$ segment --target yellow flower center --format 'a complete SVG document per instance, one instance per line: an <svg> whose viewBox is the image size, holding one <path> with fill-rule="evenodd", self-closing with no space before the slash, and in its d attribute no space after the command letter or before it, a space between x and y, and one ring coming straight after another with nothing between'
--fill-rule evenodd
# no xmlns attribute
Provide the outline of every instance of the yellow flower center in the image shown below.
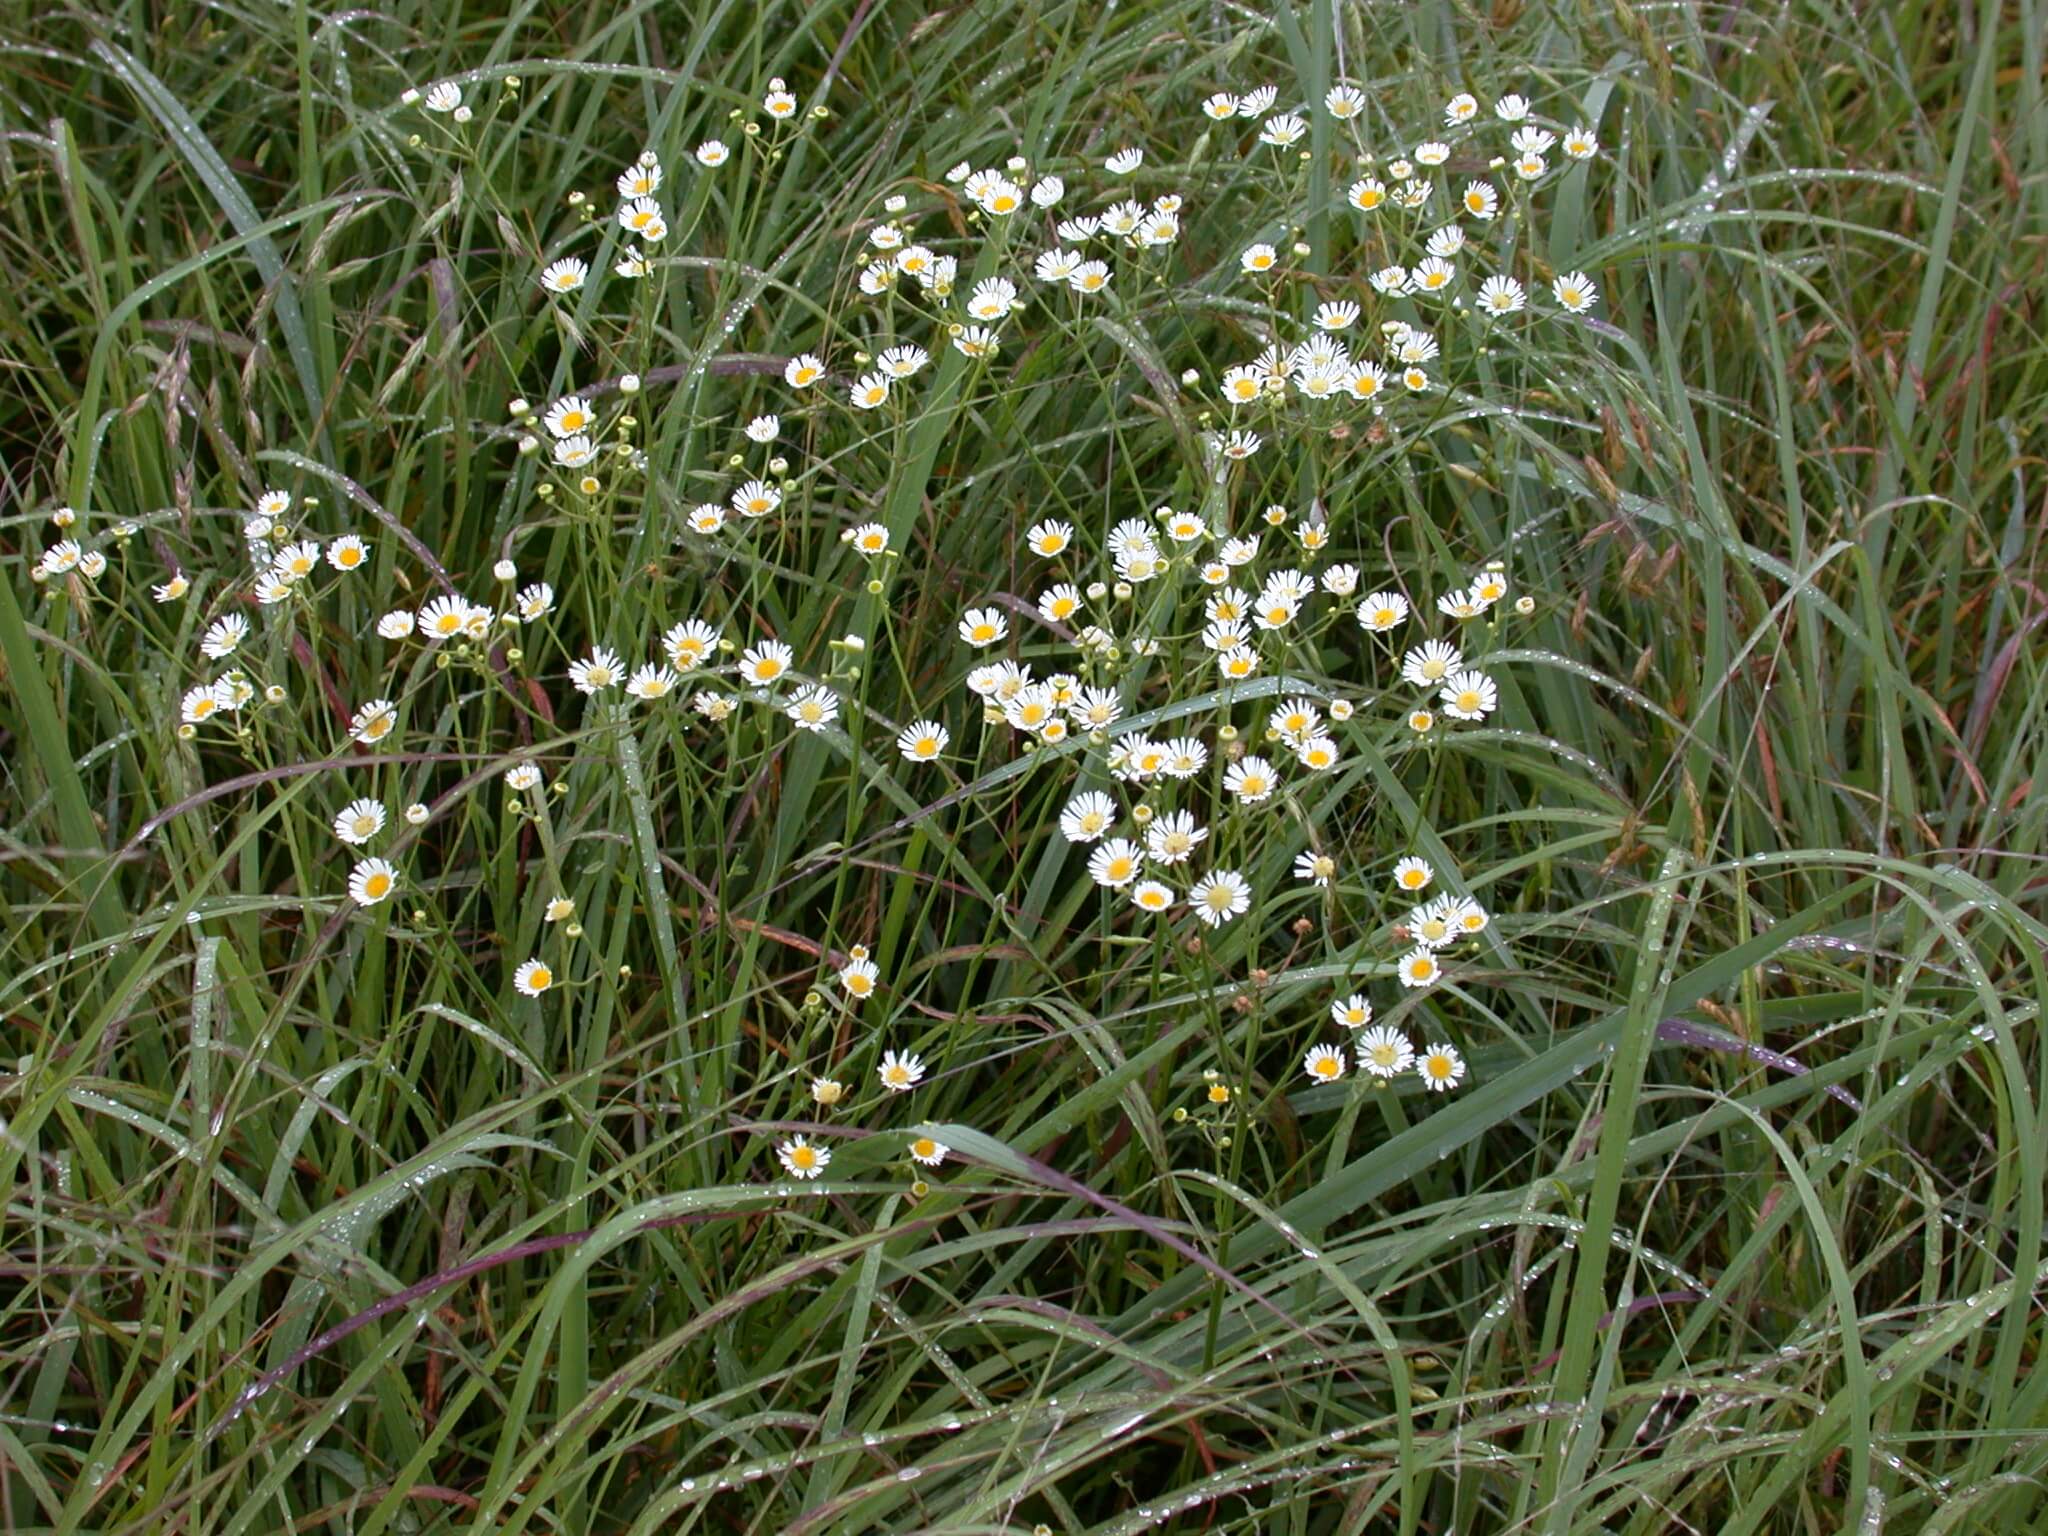
<svg viewBox="0 0 2048 1536"><path fill-rule="evenodd" d="M536 991L544 990L552 985L552 973L546 966L536 966L529 973L527 979L529 987Z"/></svg>
<svg viewBox="0 0 2048 1536"><path fill-rule="evenodd" d="M790 1163L799 1170L808 1171L816 1166L817 1158L816 1152L808 1146L795 1146L790 1151Z"/></svg>
<svg viewBox="0 0 2048 1536"><path fill-rule="evenodd" d="M388 875L379 872L371 875L365 882L364 888L366 896L372 899L380 899L390 892L392 881Z"/></svg>

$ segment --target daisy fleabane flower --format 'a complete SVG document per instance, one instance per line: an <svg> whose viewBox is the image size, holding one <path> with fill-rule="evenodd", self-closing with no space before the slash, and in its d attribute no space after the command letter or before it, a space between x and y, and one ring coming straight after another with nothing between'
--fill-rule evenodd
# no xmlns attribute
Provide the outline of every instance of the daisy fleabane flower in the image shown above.
<svg viewBox="0 0 2048 1536"><path fill-rule="evenodd" d="M1208 837L1208 829L1200 826L1189 811L1179 810L1158 817L1146 828L1146 852L1154 863L1170 866L1185 861Z"/></svg>
<svg viewBox="0 0 2048 1536"><path fill-rule="evenodd" d="M1410 856L1397 861L1393 873L1394 884L1402 891L1412 893L1423 891L1434 881L1435 873L1431 865L1421 858Z"/></svg>
<svg viewBox="0 0 2048 1536"><path fill-rule="evenodd" d="M358 535L348 534L333 540L326 548L325 559L332 568L344 572L356 571L365 563L369 555L370 545Z"/></svg>
<svg viewBox="0 0 2048 1536"><path fill-rule="evenodd" d="M1127 175L1135 172L1143 164L1143 151L1135 147L1126 147L1109 156L1104 163L1104 168L1113 175Z"/></svg>
<svg viewBox="0 0 2048 1536"><path fill-rule="evenodd" d="M1346 1069L1346 1060L1341 1050L1325 1045L1317 1045L1308 1051L1303 1060L1303 1070L1312 1081L1319 1083L1335 1082L1343 1077Z"/></svg>
<svg viewBox="0 0 2048 1536"><path fill-rule="evenodd" d="M1293 867L1295 876L1299 879L1319 887L1328 887L1336 873L1336 861L1330 854L1306 851L1297 856Z"/></svg>
<svg viewBox="0 0 2048 1536"><path fill-rule="evenodd" d="M1360 1070L1375 1078L1389 1080L1408 1070L1414 1060L1413 1047L1405 1033L1391 1026L1380 1026L1368 1029L1357 1038L1356 1051Z"/></svg>
<svg viewBox="0 0 2048 1536"><path fill-rule="evenodd" d="M1138 844L1126 838L1113 838L1102 843L1092 852L1088 862L1088 874L1097 885L1112 889L1119 889L1129 885L1137 878L1141 868L1142 850Z"/></svg>
<svg viewBox="0 0 2048 1536"><path fill-rule="evenodd" d="M1526 297L1523 287L1516 279L1502 274L1487 278L1479 289L1477 301L1479 309L1488 316L1501 316L1519 312L1525 307Z"/></svg>
<svg viewBox="0 0 2048 1536"><path fill-rule="evenodd" d="M795 115L798 107L797 98L787 88L782 78L776 77L770 80L762 102L763 109L772 119L787 119Z"/></svg>
<svg viewBox="0 0 2048 1536"><path fill-rule="evenodd" d="M1556 276L1552 284L1552 294L1558 304L1571 313L1582 314L1590 310L1597 301L1598 295L1596 286L1583 272L1573 271Z"/></svg>
<svg viewBox="0 0 2048 1536"><path fill-rule="evenodd" d="M1486 674L1473 670L1464 670L1451 675L1445 682L1438 696L1444 713L1452 719L1467 721L1481 720L1497 707L1497 685Z"/></svg>
<svg viewBox="0 0 2048 1536"><path fill-rule="evenodd" d="M721 140L711 139L699 144L693 154L699 163L707 168L715 168L725 163L730 155L730 150Z"/></svg>
<svg viewBox="0 0 2048 1536"><path fill-rule="evenodd" d="M1210 927L1217 927L1247 912L1250 904L1250 887L1242 875L1232 870L1212 871L1195 884L1188 894L1187 903L1201 922Z"/></svg>
<svg viewBox="0 0 2048 1536"><path fill-rule="evenodd" d="M672 693L680 681L676 673L664 663L650 663L636 668L625 685L626 694L641 702L653 702L666 697Z"/></svg>
<svg viewBox="0 0 2048 1536"><path fill-rule="evenodd" d="M233 653L249 633L250 625L246 617L239 614L228 614L217 620L205 631L200 646L200 654L207 659L219 660Z"/></svg>
<svg viewBox="0 0 2048 1536"><path fill-rule="evenodd" d="M180 718L185 725L198 725L218 713L222 707L222 700L215 686L203 683L187 691L181 701Z"/></svg>
<svg viewBox="0 0 2048 1536"><path fill-rule="evenodd" d="M967 326L952 339L955 349L965 356L972 358L993 356L1001 344L998 335L988 327L977 324Z"/></svg>
<svg viewBox="0 0 2048 1536"><path fill-rule="evenodd" d="M367 907L381 903L395 891L398 881L398 870L387 860L373 857L358 862L352 869L348 884L348 895L358 905Z"/></svg>
<svg viewBox="0 0 2048 1536"><path fill-rule="evenodd" d="M1564 134L1562 142L1563 151L1568 157L1575 160L1587 160L1596 155L1599 147L1597 137L1592 130L1575 125Z"/></svg>
<svg viewBox="0 0 2048 1536"><path fill-rule="evenodd" d="M837 980L844 991L854 999L865 999L874 993L879 976L879 968L863 948L857 946L847 964L837 972Z"/></svg>
<svg viewBox="0 0 2048 1536"><path fill-rule="evenodd" d="M1058 520L1046 520L1032 526L1027 532L1026 538L1027 544L1034 554L1048 558L1056 556L1065 551L1072 542L1074 531L1071 525Z"/></svg>
<svg viewBox="0 0 2048 1536"><path fill-rule="evenodd" d="M1002 641L1008 634L1007 622L999 610L992 608L968 609L959 622L958 631L961 640L977 650Z"/></svg>
<svg viewBox="0 0 2048 1536"><path fill-rule="evenodd" d="M1229 92L1216 92L1205 98L1201 105L1204 115L1214 121L1222 121L1237 116L1238 98Z"/></svg>
<svg viewBox="0 0 2048 1536"><path fill-rule="evenodd" d="M1297 114L1290 112L1275 115L1264 122L1259 135L1259 142L1274 147L1290 147L1299 141L1308 131L1308 123Z"/></svg>
<svg viewBox="0 0 2048 1536"><path fill-rule="evenodd" d="M1061 833L1069 842L1085 844L1093 842L1102 837L1115 820L1117 812L1116 804L1109 795L1099 791L1084 791L1071 799L1062 811L1059 821Z"/></svg>
<svg viewBox="0 0 2048 1536"><path fill-rule="evenodd" d="M783 497L777 489L760 480L750 480L732 493L729 504L736 513L749 518L759 518L767 515L780 506Z"/></svg>
<svg viewBox="0 0 2048 1536"><path fill-rule="evenodd" d="M513 986L520 995L532 998L539 997L554 986L556 978L551 968L538 958L532 958L518 966L513 975Z"/></svg>
<svg viewBox="0 0 2048 1536"><path fill-rule="evenodd" d="M569 670L570 681L577 690L587 696L593 696L618 684L623 674L622 662L617 654L601 646L594 646L587 656L571 663Z"/></svg>
<svg viewBox="0 0 2048 1536"><path fill-rule="evenodd" d="M927 366L930 360L929 355L924 348L911 344L901 344L883 350L876 359L879 369L893 379L905 379L913 376Z"/></svg>
<svg viewBox="0 0 2048 1536"><path fill-rule="evenodd" d="M1451 1045L1439 1043L1428 1046L1415 1062L1416 1071L1431 1092L1447 1091L1461 1083L1466 1074L1466 1066L1460 1054Z"/></svg>
<svg viewBox="0 0 2048 1536"><path fill-rule="evenodd" d="M1447 126L1455 127L1472 121L1478 114L1479 104L1475 96L1469 93L1459 93L1451 98L1444 108L1444 118Z"/></svg>
<svg viewBox="0 0 2048 1536"><path fill-rule="evenodd" d="M649 150L619 174L615 183L618 196L625 201L643 197L650 197L660 189L663 181L663 169L658 158Z"/></svg>
<svg viewBox="0 0 2048 1536"><path fill-rule="evenodd" d="M349 734L353 740L366 745L374 745L386 739L397 726L396 706L390 701L382 698L369 701L356 711L349 721Z"/></svg>
<svg viewBox="0 0 2048 1536"><path fill-rule="evenodd" d="M360 798L345 806L336 816L332 824L336 836L345 843L358 846L367 842L383 829L387 818L383 805L374 799Z"/></svg>
<svg viewBox="0 0 2048 1536"><path fill-rule="evenodd" d="M1360 1029L1369 1024L1373 1016L1372 1006L1366 998L1358 994L1351 994L1332 1003L1330 1010L1331 1021L1342 1029Z"/></svg>
<svg viewBox="0 0 2048 1536"><path fill-rule="evenodd" d="M878 1077L883 1087L894 1092L906 1092L915 1087L925 1076L925 1067L920 1056L914 1053L900 1053L892 1050L885 1053L878 1069Z"/></svg>
<svg viewBox="0 0 2048 1536"><path fill-rule="evenodd" d="M793 662L793 652L787 644L774 640L765 640L741 652L740 672L747 681L759 686L772 684L787 672Z"/></svg>
<svg viewBox="0 0 2048 1536"><path fill-rule="evenodd" d="M952 1149L929 1136L918 1136L909 1141L908 1152L914 1162L927 1167L939 1166Z"/></svg>
<svg viewBox="0 0 2048 1536"><path fill-rule="evenodd" d="M826 1147L812 1142L803 1135L795 1135L779 1144L776 1150L778 1161L790 1176L802 1180L816 1179L829 1164L831 1154Z"/></svg>
<svg viewBox="0 0 2048 1536"><path fill-rule="evenodd" d="M785 706L785 712L797 729L808 731L822 731L836 720L838 713L838 697L830 690L820 685L812 685L796 693Z"/></svg>
<svg viewBox="0 0 2048 1536"><path fill-rule="evenodd" d="M793 388L803 389L818 382L824 375L824 365L816 355L803 353L790 358L784 369L784 381Z"/></svg>
<svg viewBox="0 0 2048 1536"><path fill-rule="evenodd" d="M588 264L579 258L566 257L555 260L544 267L539 281L546 292L559 295L575 292L583 287L588 277Z"/></svg>
<svg viewBox="0 0 2048 1536"><path fill-rule="evenodd" d="M1461 667L1462 657L1458 648L1446 641L1433 639L1407 652L1403 659L1402 674L1404 681L1416 687L1437 687Z"/></svg>
<svg viewBox="0 0 2048 1536"><path fill-rule="evenodd" d="M1356 117L1363 111L1367 103L1363 92L1356 87L1348 84L1340 84L1329 88L1324 99L1324 108L1329 115L1341 121L1347 121Z"/></svg>
<svg viewBox="0 0 2048 1536"><path fill-rule="evenodd" d="M679 672L689 671L703 664L719 643L719 634L716 628L702 620L693 618L672 626L662 637L662 647L671 665Z"/></svg>
<svg viewBox="0 0 2048 1536"><path fill-rule="evenodd" d="M1272 110L1278 99L1278 88L1271 85L1261 85L1239 96L1237 107L1237 116L1246 119L1263 117Z"/></svg>
<svg viewBox="0 0 2048 1536"><path fill-rule="evenodd" d="M1156 914L1168 911L1175 901L1175 892L1161 881L1147 879L1139 882L1130 889L1131 903L1144 911Z"/></svg>
<svg viewBox="0 0 2048 1536"><path fill-rule="evenodd" d="M1016 307L1017 291L1015 284L1006 278L992 277L977 282L967 302L967 312L975 318L984 321L995 321L1004 318Z"/></svg>
<svg viewBox="0 0 2048 1536"><path fill-rule="evenodd" d="M856 409L867 410L876 409L888 401L890 390L890 380L887 374L875 372L860 376L850 388L849 401Z"/></svg>
<svg viewBox="0 0 2048 1536"><path fill-rule="evenodd" d="M935 760L945 751L950 741L950 734L944 725L936 721L921 718L902 729L897 738L897 746L900 754L908 761L923 762Z"/></svg>
<svg viewBox="0 0 2048 1536"><path fill-rule="evenodd" d="M1426 947L1419 946L1401 957L1397 965L1397 973L1402 986L1413 989L1425 988L1434 984L1442 976L1442 967L1434 952Z"/></svg>
<svg viewBox="0 0 2048 1536"><path fill-rule="evenodd" d="M1270 797L1278 785L1277 776L1267 760L1257 755L1248 755L1228 767L1225 773L1224 786L1226 791L1246 803L1258 803Z"/></svg>
<svg viewBox="0 0 2048 1536"><path fill-rule="evenodd" d="M559 399L549 406L543 416L543 422L553 437L558 439L589 432L595 424L596 419L588 399L582 395L570 394Z"/></svg>

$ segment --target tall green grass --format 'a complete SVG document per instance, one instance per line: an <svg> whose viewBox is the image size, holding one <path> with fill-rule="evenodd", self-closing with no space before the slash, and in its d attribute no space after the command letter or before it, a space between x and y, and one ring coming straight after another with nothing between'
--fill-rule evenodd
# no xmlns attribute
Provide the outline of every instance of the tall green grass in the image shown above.
<svg viewBox="0 0 2048 1536"><path fill-rule="evenodd" d="M0 43L4 799L0 1524L25 1531L789 1531L1781 1532L2034 1530L2048 1504L2043 1003L2042 284L2048 153L2040 11L2015 4L1213 6L527 5L505 15L400 1L375 10L115 4L13 16ZM1187 271L1228 264L1284 191L1202 129L1201 96L1267 79L1292 106L1347 78L1409 125L1457 91L1522 90L1599 127L1604 160L1542 203L1528 258L1600 282L1599 342L1510 360L1420 432L1262 465L1279 499L1330 508L1335 552L1432 596L1495 554L1539 607L1500 653L1501 713L1440 745L1424 777L1358 751L1260 882L1313 838L1372 876L1411 848L1463 870L1495 921L1452 995L1399 1016L1451 1021L1474 1072L1456 1099L1303 1083L1298 1065L1379 901L1357 882L1224 930L1195 958L1111 933L1053 826L1071 784L968 749L959 769L905 771L888 738L618 729L489 665L390 679L375 615L432 596L435 569L481 599L502 556L560 594L547 644L644 654L708 593L895 724L943 701L957 746L981 740L953 629L964 605L1033 588L1021 530L1050 514L1092 529L1202 490L1177 458L1202 428L1171 375L1239 360L1251 329L1227 283L1179 282L988 381L949 351L900 425L833 448L745 557L670 538L674 515L723 491L734 422L788 404L779 358L854 323L858 244L883 195L1013 155L1091 160L1130 142L1192 206ZM283 484L374 541L371 568L269 665L294 695L241 755L175 738L190 657L241 555L241 509ZM591 301L535 302L542 260L597 251L571 205L649 145L673 168L779 74L832 115L792 135L774 174L672 181L674 274L620 349ZM540 503L505 404L640 372L651 507L598 525ZM357 792L437 809L394 839L420 884L354 913L327 820ZM29 580L56 504L142 525L93 593ZM1308 171L1283 195L1320 275L1356 278L1361 258L1319 114ZM512 991L509 965L555 941L541 909L559 891L577 903L579 985L542 1008ZM449 77L477 107L472 157L415 147L400 91ZM355 704L409 685L403 741L366 770L334 747ZM855 942L874 950L890 1000L852 1025L813 992ZM770 1149L818 1121L833 1163L799 1198ZM933 1073L907 1109L872 1088L881 1046L921 1050ZM900 554L879 596L837 538L873 519ZM547 764L537 818L510 815L498 776L520 751ZM920 1183L902 1148L917 1124L957 1154ZM1359 691L1335 639L1295 675ZM147 598L168 555L196 578L182 604ZM826 1117L807 1086L829 1064L851 1097Z"/></svg>

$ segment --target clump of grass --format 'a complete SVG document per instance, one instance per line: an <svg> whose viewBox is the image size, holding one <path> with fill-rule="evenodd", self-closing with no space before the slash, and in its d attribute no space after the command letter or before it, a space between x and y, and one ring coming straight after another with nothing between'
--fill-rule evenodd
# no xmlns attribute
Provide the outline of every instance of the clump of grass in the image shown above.
<svg viewBox="0 0 2048 1536"><path fill-rule="evenodd" d="M1284 7L1265 16L1158 3L930 13L840 4L676 18L654 6L482 16L196 12L175 34L116 10L39 18L4 60L9 251L5 662L9 1262L0 1492L10 1524L58 1530L1868 1530L2008 1527L2040 1502L2042 1213L2038 502L2042 34L2030 5L1864 17L1817 3L1772 16Z"/></svg>

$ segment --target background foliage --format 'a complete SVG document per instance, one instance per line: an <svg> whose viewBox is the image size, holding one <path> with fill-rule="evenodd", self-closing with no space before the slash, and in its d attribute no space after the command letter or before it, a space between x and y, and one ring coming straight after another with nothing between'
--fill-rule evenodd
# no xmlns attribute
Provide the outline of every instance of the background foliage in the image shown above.
<svg viewBox="0 0 2048 1536"><path fill-rule="evenodd" d="M14 10L0 49L4 774L6 1287L0 1287L0 1517L21 1530L674 1530L1791 1531L2020 1529L2044 1508L2042 937L2042 265L2048 205L2042 18L2033 5L1215 4L465 6L398 1L372 11L229 3ZM1502 550L1538 605L1496 725L1446 757L1423 794L1318 830L1357 858L1447 843L1497 916L1493 967L1456 1010L1474 1082L1448 1107L1299 1084L1299 1038L1345 963L1312 925L1246 941L1228 997L1162 987L1097 935L1046 849L1062 791L1022 775L924 813L816 744L742 733L729 754L552 724L483 675L449 682L384 788L447 807L416 843L435 876L378 922L341 921L333 743L381 674L368 597L278 666L309 706L238 765L173 739L200 607L140 601L164 554L197 573L237 555L240 511L269 483L354 511L396 602L425 549L477 592L508 541L561 592L561 643L653 638L707 581L810 654L849 629L872 637L869 707L891 719L947 690L962 605L1021 585L1020 529L1158 469L1163 395L1108 334L1021 366L1006 385L828 462L757 567L714 569L650 518L598 543L543 521L509 444L504 402L635 369L674 388L643 440L677 506L774 379L748 367L848 313L856 223L885 188L953 165L1144 146L1221 228L1271 194L1247 162L1190 155L1208 90L1266 79L1304 100L1341 75L1417 122L1453 91L1522 89L1599 126L1607 173L1548 209L1546 259L1592 272L1618 337L1598 367L1517 380L1518 410L1440 420L1403 450L1304 457L1287 500L1323 499L1351 556L1431 593ZM727 179L678 219L678 248L702 260L622 357L531 281L578 227L567 204L650 144L677 160L778 75L833 110L774 175ZM788 1199L769 1138L810 1118L809 1072L870 1048L803 1003L826 951L870 943L896 996L889 1034L934 1064L916 1108L964 1155L915 1196L897 1135L839 1139L821 1198ZM58 502L144 524L93 603L28 583ZM508 985L561 870L585 923L590 983L545 1015ZM468 163L413 149L399 91L453 75L489 110ZM530 741L559 781L545 843L485 792L510 738ZM886 625L836 538L854 514L903 530ZM1235 362L1244 336L1193 284L1159 350ZM1177 1121L1210 1065L1252 1063L1230 1114Z"/></svg>

